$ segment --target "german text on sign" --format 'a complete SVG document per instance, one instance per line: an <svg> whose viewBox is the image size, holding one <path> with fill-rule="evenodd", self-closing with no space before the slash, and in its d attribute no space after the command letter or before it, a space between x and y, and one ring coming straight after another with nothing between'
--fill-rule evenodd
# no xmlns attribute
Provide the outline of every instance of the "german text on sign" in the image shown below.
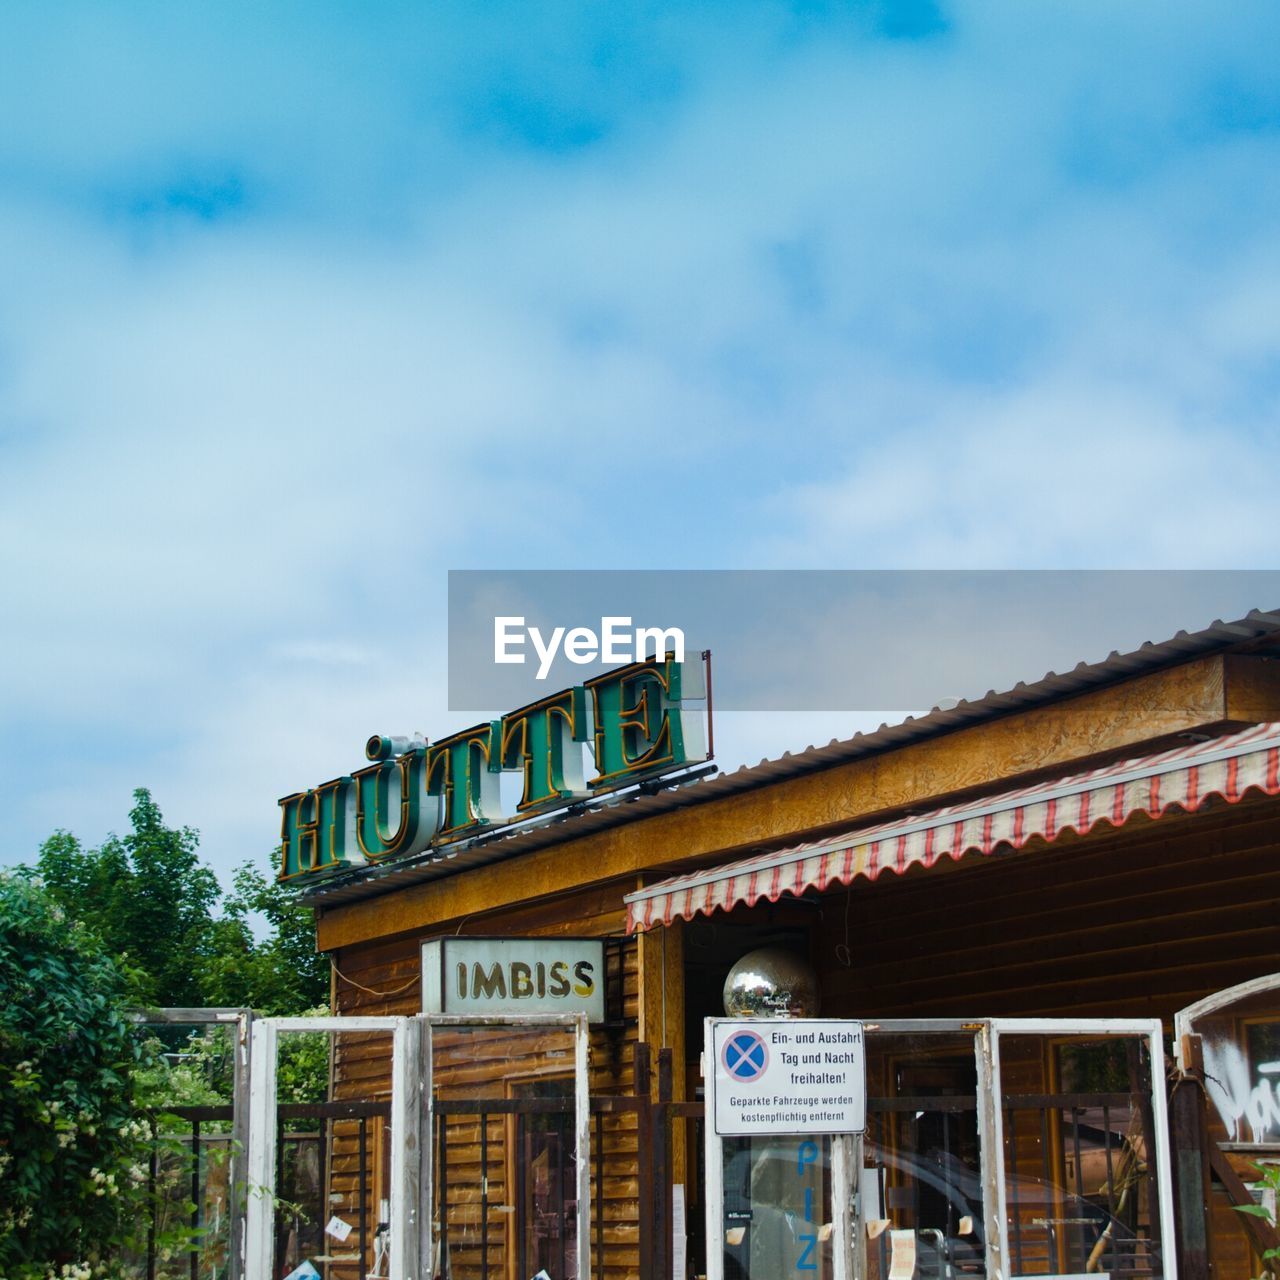
<svg viewBox="0 0 1280 1280"><path fill-rule="evenodd" d="M771 1133L857 1133L865 1129L865 1068L862 1024L852 1020L793 1020L717 1021L713 1027L714 1062L711 1068L715 1131L723 1136Z"/></svg>

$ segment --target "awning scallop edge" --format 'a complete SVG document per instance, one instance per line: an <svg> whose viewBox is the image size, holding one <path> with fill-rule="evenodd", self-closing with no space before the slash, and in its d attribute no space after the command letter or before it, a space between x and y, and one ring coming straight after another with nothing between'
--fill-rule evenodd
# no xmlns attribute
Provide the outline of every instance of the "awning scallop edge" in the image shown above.
<svg viewBox="0 0 1280 1280"><path fill-rule="evenodd" d="M1280 792L1280 723L1263 723L1229 735L1043 782L1026 788L847 833L837 839L805 844L660 882L626 896L629 933L726 909L849 883L860 876L873 880L886 870L900 874L916 864L928 867L942 858L956 859L975 851L987 856L1003 845L1017 850L1036 837L1050 842L1069 829L1083 835L1104 821L1118 828L1137 813L1156 818L1173 808L1192 813L1212 795L1234 804L1252 789L1272 796Z"/></svg>

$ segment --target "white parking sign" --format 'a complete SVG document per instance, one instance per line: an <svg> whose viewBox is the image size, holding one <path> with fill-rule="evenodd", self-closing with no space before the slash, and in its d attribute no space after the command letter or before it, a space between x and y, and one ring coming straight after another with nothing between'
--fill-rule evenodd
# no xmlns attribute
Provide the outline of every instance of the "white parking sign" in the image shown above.
<svg viewBox="0 0 1280 1280"><path fill-rule="evenodd" d="M717 1022L713 1028L714 1063L710 1072L715 1130L720 1135L820 1133L857 1133L865 1129L865 1072L862 1024L857 1021L800 1019Z"/></svg>

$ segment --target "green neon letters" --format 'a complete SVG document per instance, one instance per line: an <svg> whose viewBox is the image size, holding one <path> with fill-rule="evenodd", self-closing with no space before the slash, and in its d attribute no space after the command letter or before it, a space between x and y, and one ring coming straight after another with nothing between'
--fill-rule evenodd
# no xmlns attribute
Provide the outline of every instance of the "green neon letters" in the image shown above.
<svg viewBox="0 0 1280 1280"><path fill-rule="evenodd" d="M457 839L460 835L505 822L501 809L499 775L501 770L499 749L501 721L489 721L440 741L428 748L426 785L430 795L442 798L443 818L439 833L441 840Z"/></svg>
<svg viewBox="0 0 1280 1280"><path fill-rule="evenodd" d="M691 667L669 657L621 668L429 745L418 739L373 736L366 745L369 767L282 799L282 880L403 857L545 812L707 759L701 712L683 708L683 697L703 697L700 663ZM511 817L502 812L499 781L503 771L522 773L521 796ZM597 775L586 783L583 776L583 744L593 744Z"/></svg>
<svg viewBox="0 0 1280 1280"><path fill-rule="evenodd" d="M356 831L360 850L370 862L396 856L409 856L428 847L436 831L435 807L423 803L427 750L420 746L413 746L392 760L381 760L354 774L357 810ZM396 818L394 828L390 822L394 811Z"/></svg>
<svg viewBox="0 0 1280 1280"><path fill-rule="evenodd" d="M332 780L314 789L289 796L279 801L282 811L282 861L281 879L346 866L358 866L365 862L357 846L354 817L353 780L350 776Z"/></svg>
<svg viewBox="0 0 1280 1280"><path fill-rule="evenodd" d="M508 714L501 723L502 768L523 772L522 797L516 808L522 817L583 798L589 794L584 788L580 744L587 739L586 697L583 686L576 686Z"/></svg>
<svg viewBox="0 0 1280 1280"><path fill-rule="evenodd" d="M680 707L683 664L669 660L660 664L637 664L587 681L593 700L595 757L599 776L591 783L594 789L607 789L619 779L671 767L688 759L684 737L694 727Z"/></svg>

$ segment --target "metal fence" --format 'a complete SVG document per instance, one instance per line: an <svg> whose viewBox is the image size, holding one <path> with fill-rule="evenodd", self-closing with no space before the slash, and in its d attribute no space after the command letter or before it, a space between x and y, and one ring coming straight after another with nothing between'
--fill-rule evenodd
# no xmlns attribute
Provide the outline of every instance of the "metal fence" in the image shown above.
<svg viewBox="0 0 1280 1280"><path fill-rule="evenodd" d="M282 1104L279 1109L275 1203L276 1255L286 1271L309 1259L326 1278L340 1275L345 1262L354 1271L360 1259L372 1256L378 1224L367 1191L374 1180L372 1126L390 1116L387 1104ZM232 1230L237 1198L243 1199L251 1190L232 1181L232 1106L169 1108L150 1117L155 1140L148 1176L153 1208L145 1252L125 1260L127 1273L136 1280L230 1280L233 1264ZM338 1246L323 1231L332 1211L327 1190L333 1137L339 1126L354 1130L355 1176L361 1190L350 1245L336 1255L327 1251ZM175 1250L164 1243L170 1227L185 1226L189 1243Z"/></svg>

